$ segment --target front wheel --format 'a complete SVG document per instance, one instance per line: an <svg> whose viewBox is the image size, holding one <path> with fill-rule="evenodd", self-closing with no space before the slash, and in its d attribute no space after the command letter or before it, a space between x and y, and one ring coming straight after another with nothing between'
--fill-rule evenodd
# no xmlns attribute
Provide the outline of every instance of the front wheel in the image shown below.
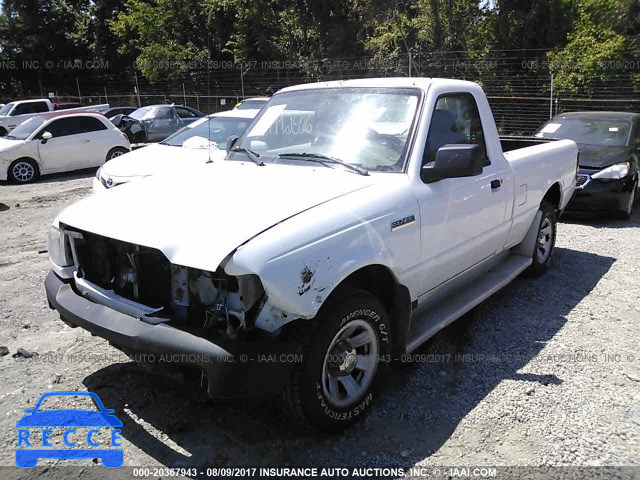
<svg viewBox="0 0 640 480"><path fill-rule="evenodd" d="M38 165L34 160L28 158L24 158L15 161L10 165L8 174L10 181L17 183L31 183L36 181L39 177L40 173Z"/></svg>
<svg viewBox="0 0 640 480"><path fill-rule="evenodd" d="M105 159L105 163L113 159L123 155L129 152L128 150L122 147L116 147L109 150Z"/></svg>
<svg viewBox="0 0 640 480"><path fill-rule="evenodd" d="M541 218L534 249L532 256L532 263L527 270L526 273L531 276L539 276L543 274L547 271L551 258L555 244L557 225L557 217L555 209L549 202L543 202L538 210L541 212Z"/></svg>
<svg viewBox="0 0 640 480"><path fill-rule="evenodd" d="M291 410L298 421L315 429L326 432L339 431L361 418L371 409L389 366L391 347L389 316L380 301L366 291L354 290L327 305L316 320L317 328L300 368L294 371L286 393Z"/></svg>
<svg viewBox="0 0 640 480"><path fill-rule="evenodd" d="M630 220L633 214L633 210L636 199L636 193L638 188L638 184L634 184L633 188L629 196L628 202L626 208L621 213L622 219L626 220Z"/></svg>

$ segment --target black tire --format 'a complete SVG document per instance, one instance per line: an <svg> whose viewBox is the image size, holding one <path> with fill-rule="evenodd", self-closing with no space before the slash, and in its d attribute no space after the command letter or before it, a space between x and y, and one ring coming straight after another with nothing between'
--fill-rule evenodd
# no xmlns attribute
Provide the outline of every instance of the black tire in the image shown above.
<svg viewBox="0 0 640 480"><path fill-rule="evenodd" d="M113 147L107 154L105 159L105 163L113 159L125 154L129 152L130 151L125 148L121 147Z"/></svg>
<svg viewBox="0 0 640 480"><path fill-rule="evenodd" d="M626 209L620 212L620 217L624 220L628 221L632 219L633 213L633 209L637 199L638 184L636 183L631 191L629 201Z"/></svg>
<svg viewBox="0 0 640 480"><path fill-rule="evenodd" d="M34 160L27 158L24 158L13 161L11 164L8 171L8 177L11 182L24 184L36 182L40 176L40 173L38 165Z"/></svg>
<svg viewBox="0 0 640 480"><path fill-rule="evenodd" d="M549 202L543 201L539 209L542 214L538 230L536 243L532 255L533 262L526 271L526 275L536 277L542 275L547 271L552 256L555 243L557 227L557 216L555 208Z"/></svg>
<svg viewBox="0 0 640 480"><path fill-rule="evenodd" d="M373 405L388 372L391 358L391 337L389 316L381 302L368 292L353 289L337 297L325 305L316 319L317 328L307 339L308 344L303 361L293 373L286 391L286 397L295 419L305 426L324 432L338 432L366 415ZM354 348L348 341L366 339L371 341Z"/></svg>
<svg viewBox="0 0 640 480"><path fill-rule="evenodd" d="M7 135L8 133L8 132L5 128L1 127L0 128L0 137L3 137Z"/></svg>

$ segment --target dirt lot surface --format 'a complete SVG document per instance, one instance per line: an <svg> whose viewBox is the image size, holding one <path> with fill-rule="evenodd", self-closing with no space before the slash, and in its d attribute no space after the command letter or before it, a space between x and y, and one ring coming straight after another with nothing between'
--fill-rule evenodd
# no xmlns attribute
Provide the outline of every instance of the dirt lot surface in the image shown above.
<svg viewBox="0 0 640 480"><path fill-rule="evenodd" d="M0 185L0 344L9 350L0 363L0 465L14 465L14 451L17 445L16 424L25 408L32 408L42 393L55 390L80 390L96 392L108 408L113 408L124 425L122 431L126 465L188 466L193 465L346 465L351 466L482 465L640 465L640 207L630 223L616 220L562 221L551 271L540 279L519 279L418 350L418 362L397 372L370 417L342 434L330 437L311 434L293 425L279 400L222 404L209 402L195 386L178 385L143 372L104 340L64 325L46 303L43 281L49 268L46 250L47 225L62 208L89 194L93 171L70 175L53 177L30 186ZM19 347L39 354L32 359L13 358Z"/></svg>

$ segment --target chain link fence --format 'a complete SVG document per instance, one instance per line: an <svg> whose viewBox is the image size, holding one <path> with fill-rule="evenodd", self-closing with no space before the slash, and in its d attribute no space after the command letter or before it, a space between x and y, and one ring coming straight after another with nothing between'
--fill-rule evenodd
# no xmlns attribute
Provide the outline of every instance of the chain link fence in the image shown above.
<svg viewBox="0 0 640 480"><path fill-rule="evenodd" d="M640 111L640 69L630 69L624 66L611 66L606 79L589 92L566 94L558 91L554 84L545 51L496 51L493 56L470 60L461 52L439 52L418 57L403 54L397 58L381 60L373 57L335 59L317 62L275 61L211 61L204 64L171 64L172 70L167 70L166 65L157 65L166 77L151 84L134 70L119 76L96 76L73 79L71 93L66 86L56 85L40 86L41 93L53 92L57 101L79 101L86 104L108 103L114 106L132 106L165 103L186 104L208 114L232 108L241 99L254 96L269 96L285 86L309 82L373 77L406 76L444 77L476 81L482 85L488 97L499 129L502 134L530 134L552 116L566 111L597 110ZM38 96L29 91L29 97Z"/></svg>

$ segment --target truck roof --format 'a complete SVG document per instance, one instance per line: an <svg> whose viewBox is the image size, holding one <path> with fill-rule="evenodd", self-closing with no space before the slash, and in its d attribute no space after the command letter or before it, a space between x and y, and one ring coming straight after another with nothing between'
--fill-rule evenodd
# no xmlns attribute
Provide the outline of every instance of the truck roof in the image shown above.
<svg viewBox="0 0 640 480"><path fill-rule="evenodd" d="M452 86L456 85L469 87L471 86L478 87L478 84L474 82L452 79L440 78L416 77L387 77L383 78L371 78L333 81L304 84L283 88L278 92L284 92L300 90L329 88L344 87L350 87L411 88L419 88L426 91L430 85L434 84L445 83Z"/></svg>

